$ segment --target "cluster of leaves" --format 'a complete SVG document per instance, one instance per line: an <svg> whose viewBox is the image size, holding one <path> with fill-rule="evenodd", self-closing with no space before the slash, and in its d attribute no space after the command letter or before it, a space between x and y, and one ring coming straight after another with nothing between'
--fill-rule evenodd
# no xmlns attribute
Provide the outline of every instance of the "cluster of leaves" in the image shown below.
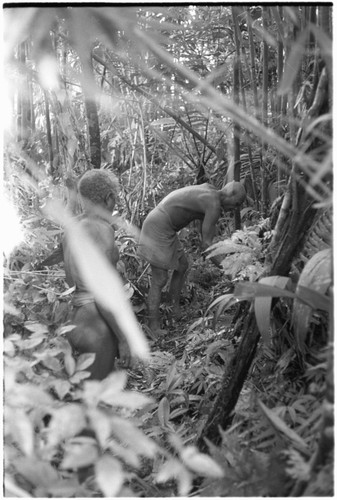
<svg viewBox="0 0 337 500"><path fill-rule="evenodd" d="M231 237L217 242L210 246L207 250L208 251L207 258L209 259L215 256L222 256L221 265L224 271L234 281L245 279L244 280L254 281L260 277L264 271L264 262L267 245L271 237L271 230L267 231L268 220L263 220L257 224L249 226L244 226L243 230L238 230L233 233ZM259 236L263 231L263 237Z"/></svg>
<svg viewBox="0 0 337 500"><path fill-rule="evenodd" d="M142 408L142 422L146 422L148 412L162 414L162 410L147 396L125 389L127 378L126 373L118 372L101 382L86 380L89 374L86 370L93 360L90 354L82 355L74 359L70 346L64 336L73 326L59 327L52 334L43 323L25 321L22 325L23 333L8 333L5 340L6 394L5 406L6 466L8 492L15 493L19 487L35 496L83 496L100 491L106 496L122 495L133 496L135 492L127 484L140 488L142 483L137 475L144 465L144 458L152 461L151 474L153 482L165 482L172 479L177 481L179 494L185 495L191 490L193 477L208 475L217 477L223 473L215 462L192 446L185 447L178 438L171 437L173 452L169 452L158 445L140 429L137 423L137 409ZM18 326L24 318L18 316ZM88 467L94 467L94 471L86 471ZM16 312L12 305L12 316Z"/></svg>
<svg viewBox="0 0 337 500"><path fill-rule="evenodd" d="M34 496L61 496L102 494L106 496L144 494L148 496L166 496L174 491L183 496L190 491L193 479L212 475L212 480L199 483L202 495L252 495L271 494L282 481L290 488L284 477L292 484L308 471L308 456L313 448L316 432L320 424L326 359L321 357L320 366L310 365L304 374L303 382L282 379L289 364L289 352L276 359L271 347L264 346L256 363L255 376L247 381L237 405L233 427L223 435L223 444L217 449L208 442L213 460L197 451L192 442L201 430L222 382L223 369L232 357L236 344L226 323L217 331L208 326L209 316L204 314L210 296L203 283L193 282L198 298L196 305L189 304L184 330L173 324L170 337L153 344L150 362L131 371L128 384L139 392L125 390L126 374L117 373L102 383L86 381L91 356L81 356L75 360L65 337L68 328L60 327L63 319L55 312L61 307L64 321L69 311L63 274L54 270L46 275L8 271L6 282L11 303L5 318L5 357L8 380L5 391L12 396L6 399L7 488L9 492L27 491ZM130 276L133 293L132 302L137 298L138 260L133 239L121 231L117 239ZM282 383L276 384L274 369L268 379L265 362L269 355ZM197 273L206 272L209 262L197 262ZM254 395L253 385L258 388L260 404ZM195 309L196 320L191 323L191 312ZM284 465L276 472L276 466L280 461ZM190 285L185 294L193 291ZM220 479L224 470L226 479ZM145 397L150 392L152 399Z"/></svg>

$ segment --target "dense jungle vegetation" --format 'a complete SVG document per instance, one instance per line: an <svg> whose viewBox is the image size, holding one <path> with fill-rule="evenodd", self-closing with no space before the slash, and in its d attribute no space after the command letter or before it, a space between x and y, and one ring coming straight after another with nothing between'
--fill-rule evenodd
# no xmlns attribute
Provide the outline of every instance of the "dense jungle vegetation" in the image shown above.
<svg viewBox="0 0 337 500"><path fill-rule="evenodd" d="M127 6L67 5L16 8L14 4L4 5L4 65L3 114L5 122L3 159L4 279L4 385L5 496L17 497L316 496L333 496L332 149L332 6L326 3L242 5L218 4L202 5ZM120 181L116 238L120 254L119 277L111 280L103 264L96 272L97 285L128 338L137 361L130 370L118 370L101 382L86 379L93 356L73 353L67 340L72 290L66 284L63 263L40 267L40 263L58 247L66 224L81 212L75 184L82 173L92 168L110 169ZM148 264L137 256L137 239L143 220L165 195L180 187L207 182L219 188L232 179L243 182L248 196L244 207L219 219L216 238L205 260L199 251L199 224L192 223L179 234L190 260L190 270L182 298L183 318L174 323L168 307L161 308L168 332L166 338L152 339L146 327L146 299L151 277ZM85 247L81 250L89 271L97 264ZM222 255L222 268L214 267L209 257Z"/></svg>

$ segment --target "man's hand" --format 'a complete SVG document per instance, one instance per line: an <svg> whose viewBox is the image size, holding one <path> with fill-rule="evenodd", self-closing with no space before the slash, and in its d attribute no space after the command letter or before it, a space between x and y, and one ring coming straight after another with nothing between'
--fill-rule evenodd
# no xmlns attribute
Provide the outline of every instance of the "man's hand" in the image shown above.
<svg viewBox="0 0 337 500"><path fill-rule="evenodd" d="M119 363L122 368L129 368L131 364L131 359L132 361L130 350L128 344L125 340L120 340L119 343Z"/></svg>

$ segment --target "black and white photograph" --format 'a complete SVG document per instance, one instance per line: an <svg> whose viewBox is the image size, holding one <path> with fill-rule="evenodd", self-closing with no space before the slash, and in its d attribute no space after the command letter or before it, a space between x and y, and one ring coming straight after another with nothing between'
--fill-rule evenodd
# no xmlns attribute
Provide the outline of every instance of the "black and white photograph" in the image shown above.
<svg viewBox="0 0 337 500"><path fill-rule="evenodd" d="M334 462L333 137L333 27L337 24L333 2L81 2L6 2L2 4L2 122L3 384L3 498L334 497Z"/></svg>

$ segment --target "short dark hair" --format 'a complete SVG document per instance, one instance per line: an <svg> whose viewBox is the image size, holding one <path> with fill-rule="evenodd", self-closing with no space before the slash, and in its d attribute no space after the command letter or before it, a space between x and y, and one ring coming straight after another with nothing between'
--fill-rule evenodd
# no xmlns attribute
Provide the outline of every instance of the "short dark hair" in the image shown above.
<svg viewBox="0 0 337 500"><path fill-rule="evenodd" d="M79 191L82 197L87 199L95 204L103 204L106 199L107 195L112 194L116 203L119 189L119 183L117 178L111 171L105 170L92 169L85 172L79 182Z"/></svg>

